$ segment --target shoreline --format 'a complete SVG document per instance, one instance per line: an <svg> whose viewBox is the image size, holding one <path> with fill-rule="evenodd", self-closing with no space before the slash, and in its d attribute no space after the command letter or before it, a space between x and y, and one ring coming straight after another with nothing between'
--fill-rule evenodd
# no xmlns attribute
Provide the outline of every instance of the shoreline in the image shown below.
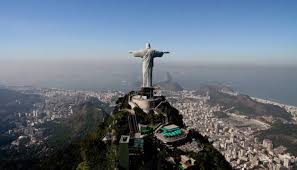
<svg viewBox="0 0 297 170"><path fill-rule="evenodd" d="M250 96L251 99L252 97L252 99L262 103L264 103L276 105L282 107L293 107L297 108L297 106L288 104L286 104L274 101L271 99L265 99L257 97L254 97Z"/></svg>
<svg viewBox="0 0 297 170"><path fill-rule="evenodd" d="M292 115L294 120L297 121L297 106L296 106L285 104L280 103L265 99L263 99L255 97L252 97L250 98L258 102L266 104L270 104L278 106L285 109L286 111Z"/></svg>

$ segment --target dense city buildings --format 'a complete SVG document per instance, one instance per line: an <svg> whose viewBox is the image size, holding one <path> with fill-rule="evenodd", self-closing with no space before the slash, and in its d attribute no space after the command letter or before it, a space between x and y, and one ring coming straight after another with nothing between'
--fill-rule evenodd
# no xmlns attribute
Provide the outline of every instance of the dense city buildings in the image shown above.
<svg viewBox="0 0 297 170"><path fill-rule="evenodd" d="M240 169L278 169L285 168L290 169L296 160L296 157L289 153L284 146L274 147L272 141L268 139L260 140L257 136L258 132L269 128L270 124L246 116L233 113L228 108L224 108L219 105L211 106L209 103L210 97L208 94L202 95L194 91L185 90L176 92L175 91L160 91L156 91L155 96L167 95L167 99L174 107L178 109L183 116L183 120L186 126L186 130L172 124L158 126L158 130L153 134L161 141L168 144L184 138L190 129L194 129L203 135L207 136L209 141L213 142L213 146L219 150L231 164L233 168ZM105 103L111 107L115 107L115 100L119 97L125 94L120 91L81 91L57 89L35 89L34 93L41 95L44 98L43 102L36 103L30 112L20 112L15 114L15 127L8 130L4 134L15 136L15 140L11 142L10 146L3 147L16 147L23 146L28 147L42 144L47 137L46 129L40 125L49 122L58 122L67 118L74 114L73 107L90 99L95 98ZM124 152L132 153L132 151L136 153L142 153L141 146L141 139L134 136L130 136L123 138L122 143L120 145ZM131 126L134 131L141 136L153 133L152 128L144 125L133 123L133 115L131 112ZM185 143L177 148L186 151L200 152L203 148L199 146L199 142L194 141ZM296 107L284 105L260 99L254 99L261 102L278 105L287 110L295 119L297 114ZM190 158L183 157L181 163L184 168L191 164ZM106 141L112 140L112 132L106 134ZM127 137L127 147L124 141ZM228 94L232 96L238 94Z"/></svg>
<svg viewBox="0 0 297 170"><path fill-rule="evenodd" d="M81 104L85 102L93 99L97 99L105 103L111 107L113 107L116 99L124 93L120 91L77 91L73 90L53 89L34 89L34 93L40 95L43 99L40 103L35 103L32 110L29 112L21 112L15 113L15 126L7 131L6 134L17 138L11 142L11 147L18 147L19 145L23 146L24 145L28 147L31 145L38 145L42 143L47 139L47 135L51 135L45 132L48 130L42 125L48 122L54 122L58 123L61 121L65 120L73 115L73 107ZM15 101L20 104L21 104L21 101Z"/></svg>
<svg viewBox="0 0 297 170"><path fill-rule="evenodd" d="M209 140L213 141L214 146L225 156L226 160L230 162L232 166L237 169L275 169L286 168L290 169L296 160L296 157L286 152L283 146L281 147L274 148L271 140L267 139L260 141L256 136L257 132L266 129L270 126L265 123L228 112L228 108L223 110L221 106L211 106L207 103L211 96L204 96L198 95L193 91L184 90L179 92L162 92L165 93L172 94L167 98L172 104L175 107L180 110L181 114L183 115L183 119L188 128L192 128L197 130L202 134L209 137ZM221 111L230 117L228 119L217 116L216 113L220 113ZM287 107L292 114L296 115L296 107L290 106L292 107ZM237 94L229 94L233 96Z"/></svg>

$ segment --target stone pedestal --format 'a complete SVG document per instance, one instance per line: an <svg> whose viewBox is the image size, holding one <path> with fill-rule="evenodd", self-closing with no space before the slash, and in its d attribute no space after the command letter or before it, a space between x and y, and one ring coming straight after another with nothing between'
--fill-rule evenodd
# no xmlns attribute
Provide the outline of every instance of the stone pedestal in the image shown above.
<svg viewBox="0 0 297 170"><path fill-rule="evenodd" d="M159 97L155 97L147 98L147 96L137 95L136 95L131 98L133 99L131 99L133 103L134 103L141 108L144 112L149 113L149 111L153 110L162 100L163 99Z"/></svg>
<svg viewBox="0 0 297 170"><path fill-rule="evenodd" d="M150 99L154 97L154 88L152 87L142 87L140 91L137 93L142 96L146 96L147 99Z"/></svg>

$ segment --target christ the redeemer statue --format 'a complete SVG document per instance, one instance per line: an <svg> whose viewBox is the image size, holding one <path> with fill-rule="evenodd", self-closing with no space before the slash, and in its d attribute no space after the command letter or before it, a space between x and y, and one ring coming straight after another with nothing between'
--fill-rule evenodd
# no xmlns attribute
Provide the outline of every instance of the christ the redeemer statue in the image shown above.
<svg viewBox="0 0 297 170"><path fill-rule="evenodd" d="M143 76L143 87L152 87L152 75L154 60L155 57L161 57L166 53L170 53L168 52L163 52L152 49L151 48L149 43L147 43L145 49L137 51L130 51L129 53L133 55L135 57L141 57L143 60L142 68Z"/></svg>

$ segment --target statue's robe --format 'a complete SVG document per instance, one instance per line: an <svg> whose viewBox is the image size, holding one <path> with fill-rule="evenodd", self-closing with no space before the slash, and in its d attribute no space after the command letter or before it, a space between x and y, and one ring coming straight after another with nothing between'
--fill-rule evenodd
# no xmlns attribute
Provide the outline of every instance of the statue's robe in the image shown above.
<svg viewBox="0 0 297 170"><path fill-rule="evenodd" d="M150 49L146 49L138 51L133 51L132 54L135 57L139 57L143 58L142 73L143 71L143 87L152 87L152 76L154 60L155 57L162 57L164 53L159 51L154 50L149 48Z"/></svg>

